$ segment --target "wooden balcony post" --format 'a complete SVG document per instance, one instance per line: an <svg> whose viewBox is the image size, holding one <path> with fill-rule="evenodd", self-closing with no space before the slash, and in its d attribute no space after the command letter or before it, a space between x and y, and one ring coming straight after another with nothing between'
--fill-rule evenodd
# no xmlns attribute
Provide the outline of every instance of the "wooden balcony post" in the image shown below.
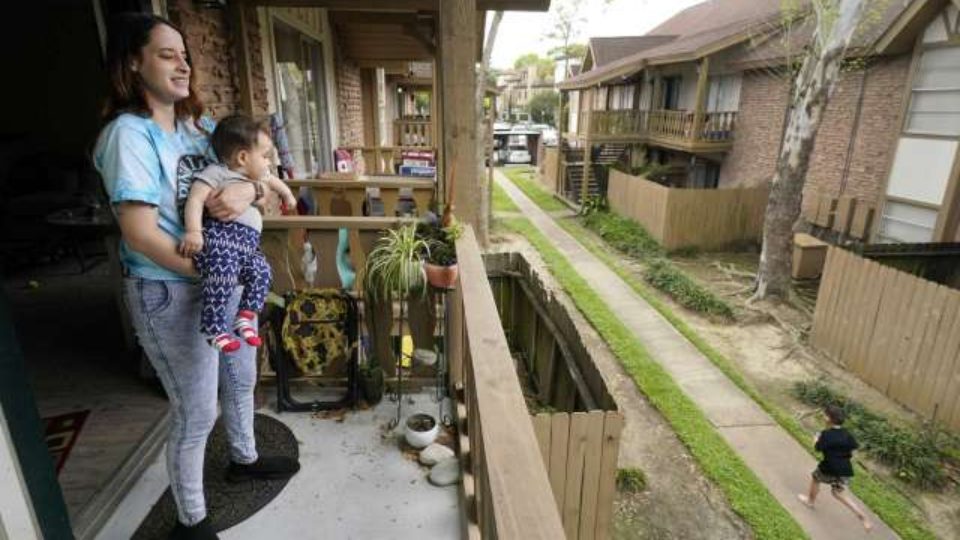
<svg viewBox="0 0 960 540"><path fill-rule="evenodd" d="M589 187L592 152L591 153L592 143L591 139L592 127L592 121L593 111L590 111L585 118L585 128L583 165L581 181L581 192L580 201L581 209L586 202L589 192ZM591 93L591 100L594 98Z"/></svg>
<svg viewBox="0 0 960 540"><path fill-rule="evenodd" d="M691 140L696 141L702 139L703 125L705 113L707 94L707 86L709 70L709 57L705 56L700 62L700 66L696 94L695 110L690 135Z"/></svg>
<svg viewBox="0 0 960 540"><path fill-rule="evenodd" d="M558 124L557 159L556 176L554 179L554 192L562 195L562 169L561 164L563 160L563 145L565 130L565 123L569 124L569 111L564 115L564 106L569 107L569 92L561 91L560 96L560 104Z"/></svg>
<svg viewBox="0 0 960 540"><path fill-rule="evenodd" d="M475 72L476 38L476 0L440 1L441 67L442 78L441 85L443 115L442 122L443 174L444 192L449 189L450 172L455 169L454 194L455 213L460 220L473 226L481 243L485 246L487 238L485 216L481 215L481 192L476 160L477 135L475 97L476 76Z"/></svg>

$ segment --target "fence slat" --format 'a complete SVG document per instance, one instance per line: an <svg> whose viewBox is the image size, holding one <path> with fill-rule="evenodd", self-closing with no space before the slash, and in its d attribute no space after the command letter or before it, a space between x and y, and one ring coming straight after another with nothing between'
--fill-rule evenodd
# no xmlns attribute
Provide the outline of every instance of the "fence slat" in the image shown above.
<svg viewBox="0 0 960 540"><path fill-rule="evenodd" d="M562 511L562 516L567 539L576 539L579 528L581 493L588 422L588 414L581 412L575 412L571 414L568 448L564 503Z"/></svg>
<svg viewBox="0 0 960 540"><path fill-rule="evenodd" d="M955 293L951 295L948 309L945 313L944 319L931 358L940 359L938 369L930 370L932 384L924 393L925 398L924 409L932 411L933 419L941 420L945 412L943 406L946 397L945 392L956 389L950 389L947 384L956 368L955 360L957 356L956 352L960 344L960 294Z"/></svg>
<svg viewBox="0 0 960 540"><path fill-rule="evenodd" d="M844 288L847 276L847 267L850 261L847 250L836 248L836 274L828 301L827 307L831 316L830 323L827 325L825 335L825 348L835 354L837 349L836 339L837 333L837 327L839 323L839 309L841 305L845 290Z"/></svg>
<svg viewBox="0 0 960 540"><path fill-rule="evenodd" d="M550 482L552 487L558 510L562 513L564 501L564 492L566 481L567 454L569 431L569 415L561 413L552 415L549 469Z"/></svg>
<svg viewBox="0 0 960 540"><path fill-rule="evenodd" d="M550 459L551 437L551 421L550 414L544 413L540 413L532 417L535 434L537 438L544 464L546 469Z"/></svg>
<svg viewBox="0 0 960 540"><path fill-rule="evenodd" d="M824 271L818 288L817 299L815 307L813 328L811 332L811 343L817 347L826 350L824 339L825 329L829 327L829 322L831 314L828 307L829 303L829 299L832 292L833 282L837 279L836 260L836 248L830 246L825 259Z"/></svg>
<svg viewBox="0 0 960 540"><path fill-rule="evenodd" d="M866 356L869 345L874 336L881 298L887 290L888 282L894 272L891 268L874 262L870 267L870 271L865 279L867 288L864 305L860 315L859 329L855 337L856 343L850 355L852 360L847 363L850 369L857 373L862 372L867 362Z"/></svg>
<svg viewBox="0 0 960 540"><path fill-rule="evenodd" d="M581 504L581 515L578 540L592 540L596 529L597 519L597 508L600 485L600 472L602 456L603 433L605 420L608 414L598 410L588 412L588 425L586 441Z"/></svg>
<svg viewBox="0 0 960 540"><path fill-rule="evenodd" d="M905 377L909 369L915 343L922 338L922 333L932 294L932 289L929 282L916 286L909 279L905 285L910 303L909 309L905 312L897 328L898 332L898 340L896 344L896 355L886 390L887 394L903 404L901 396L901 390L905 383Z"/></svg>
<svg viewBox="0 0 960 540"><path fill-rule="evenodd" d="M936 371L935 367L940 363L938 358L932 357L932 352L943 317L949 295L946 287L934 283L934 291L931 307L920 343L916 346L917 351L911 362L910 368L909 379L904 390L903 402L913 409L928 416L933 412L922 408L921 404L924 400L921 394L927 374L932 371Z"/></svg>
<svg viewBox="0 0 960 540"><path fill-rule="evenodd" d="M621 413L607 413L604 425L600 471L600 486L598 490L598 507L595 539L604 540L611 536L611 527L613 515L613 501L615 496L617 467L621 432L623 428L624 419Z"/></svg>

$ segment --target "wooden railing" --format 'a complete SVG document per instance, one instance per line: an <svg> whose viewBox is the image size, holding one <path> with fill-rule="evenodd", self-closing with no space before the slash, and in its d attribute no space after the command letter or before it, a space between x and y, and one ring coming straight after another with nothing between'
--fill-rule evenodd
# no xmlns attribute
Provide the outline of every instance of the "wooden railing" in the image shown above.
<svg viewBox="0 0 960 540"><path fill-rule="evenodd" d="M648 131L652 136L676 139L690 139L693 135L693 123L694 117L693 112L669 110L657 110L648 113L649 117Z"/></svg>
<svg viewBox="0 0 960 540"><path fill-rule="evenodd" d="M436 157L436 149L430 146L349 146L342 148L348 151L353 155L359 150L364 161L364 173L368 175L396 175L398 167L402 162L402 152L406 150L415 151L422 151L427 150L432 151Z"/></svg>
<svg viewBox="0 0 960 540"><path fill-rule="evenodd" d="M585 137L588 131L591 137L630 137L664 139L672 141L692 143L703 142L732 142L738 112L705 112L699 129L694 126L695 114L690 111L666 110L643 111L635 110L612 110L610 111L585 111L581 113L578 130L578 136Z"/></svg>
<svg viewBox="0 0 960 540"><path fill-rule="evenodd" d="M434 143L433 124L431 120L420 120L398 119L394 121L394 143L399 146L422 147L433 147Z"/></svg>
<svg viewBox="0 0 960 540"><path fill-rule="evenodd" d="M461 277L458 288L450 294L449 322L447 335L452 388L457 396L458 442L463 478L460 486L461 506L466 512L463 534L465 538L535 539L556 540L566 537L531 420L526 406L477 243L472 229L468 226L456 245Z"/></svg>
<svg viewBox="0 0 960 540"><path fill-rule="evenodd" d="M362 206L367 194L367 188L378 188L379 196L384 206L384 215L391 218L397 214L401 190L409 190L416 205L415 213L420 216L428 209L431 201L434 197L436 184L433 179L390 176L365 176L353 179L337 174L327 176L323 175L318 179L290 180L286 182L295 192L300 188L308 188L311 194L316 216L346 215L346 207L340 203L344 210L334 211L334 201L342 199L349 207L349 216L363 216Z"/></svg>

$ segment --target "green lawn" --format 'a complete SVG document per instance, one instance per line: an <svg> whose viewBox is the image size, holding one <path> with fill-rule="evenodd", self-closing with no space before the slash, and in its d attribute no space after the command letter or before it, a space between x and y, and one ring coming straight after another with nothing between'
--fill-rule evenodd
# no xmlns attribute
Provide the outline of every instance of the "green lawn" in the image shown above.
<svg viewBox="0 0 960 540"><path fill-rule="evenodd" d="M537 173L532 167L504 167L499 170L506 176L530 198L545 211L549 212L566 210L569 208L554 197L539 185L537 181L532 177Z"/></svg>
<svg viewBox="0 0 960 540"><path fill-rule="evenodd" d="M494 211L503 212L519 212L519 209L513 202L502 188L498 184L494 183L493 185L492 202Z"/></svg>

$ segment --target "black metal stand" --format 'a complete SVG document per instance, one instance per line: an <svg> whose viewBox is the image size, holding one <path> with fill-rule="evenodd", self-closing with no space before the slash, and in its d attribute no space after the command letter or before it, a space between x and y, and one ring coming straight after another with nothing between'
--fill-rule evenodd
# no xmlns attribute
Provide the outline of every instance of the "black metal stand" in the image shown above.
<svg viewBox="0 0 960 540"><path fill-rule="evenodd" d="M341 292L341 297L347 307L347 313L341 319L317 320L316 324L337 324L348 338L347 382L344 394L338 399L325 401L317 400L306 402L295 399L291 394L290 383L289 358L281 339L285 310L277 309L271 320L274 334L270 340L269 355L276 359L275 366L277 377L277 411L301 412L341 409L355 406L359 397L359 353L358 310L356 300L346 292ZM288 305L293 297L293 293L289 293L284 297Z"/></svg>

